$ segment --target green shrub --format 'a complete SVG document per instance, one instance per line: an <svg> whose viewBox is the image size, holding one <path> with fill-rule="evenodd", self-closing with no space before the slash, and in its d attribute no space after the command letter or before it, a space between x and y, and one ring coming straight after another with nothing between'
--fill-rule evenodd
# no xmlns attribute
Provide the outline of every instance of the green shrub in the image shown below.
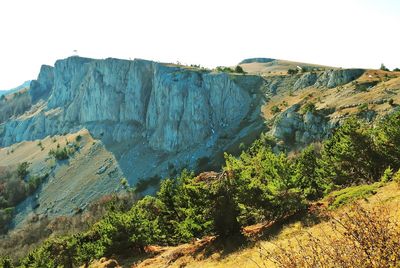
<svg viewBox="0 0 400 268"><path fill-rule="evenodd" d="M271 110L272 114L276 114L280 112L281 110L277 105L273 105L275 106L272 106Z"/></svg>
<svg viewBox="0 0 400 268"><path fill-rule="evenodd" d="M400 171L397 171L393 176L393 180L400 188Z"/></svg>
<svg viewBox="0 0 400 268"><path fill-rule="evenodd" d="M368 104L366 103L364 103L360 105L357 107L358 112L361 113L366 112L368 109Z"/></svg>
<svg viewBox="0 0 400 268"><path fill-rule="evenodd" d="M0 267L3 268L13 268L14 266L11 259L8 257L4 256L0 256Z"/></svg>
<svg viewBox="0 0 400 268"><path fill-rule="evenodd" d="M57 149L51 149L49 152L49 156L52 156L58 160L64 160L68 159L71 153L71 150L67 149L67 147L61 148L57 147Z"/></svg>
<svg viewBox="0 0 400 268"><path fill-rule="evenodd" d="M387 167L389 168L386 168L381 178L381 182L385 183L391 181L393 177L393 169L391 167Z"/></svg>
<svg viewBox="0 0 400 268"><path fill-rule="evenodd" d="M382 63L380 67L380 70L385 71L391 71Z"/></svg>
<svg viewBox="0 0 400 268"><path fill-rule="evenodd" d="M18 164L17 169L17 173L18 177L22 180L29 174L28 168L29 168L30 163L26 162L21 162L23 163Z"/></svg>
<svg viewBox="0 0 400 268"><path fill-rule="evenodd" d="M345 188L341 190L337 191L331 193L327 198L329 201L329 207L332 208L337 208L344 205L348 204L354 201L359 199L363 199L375 194L376 194L376 190L381 186L380 182L369 185L362 185Z"/></svg>
<svg viewBox="0 0 400 268"><path fill-rule="evenodd" d="M216 69L217 72L234 73L235 72L232 68L228 67L218 66Z"/></svg>
<svg viewBox="0 0 400 268"><path fill-rule="evenodd" d="M237 65L235 68L235 72L238 73L246 74L245 73L245 72L241 66Z"/></svg>
<svg viewBox="0 0 400 268"><path fill-rule="evenodd" d="M322 152L322 156L320 161L322 168L321 175L330 180L335 184L345 185L349 185L353 183L371 182L379 180L380 177L387 165L383 167L380 156L374 145L373 138L370 130L366 124L355 118L351 118L344 122L342 126L337 129L331 137L323 143Z"/></svg>
<svg viewBox="0 0 400 268"><path fill-rule="evenodd" d="M301 112L303 114L304 114L308 112L314 113L316 111L316 107L314 103L312 102L308 102L302 107Z"/></svg>
<svg viewBox="0 0 400 268"><path fill-rule="evenodd" d="M76 142L80 142L82 140L82 136L81 135L77 135L75 139Z"/></svg>

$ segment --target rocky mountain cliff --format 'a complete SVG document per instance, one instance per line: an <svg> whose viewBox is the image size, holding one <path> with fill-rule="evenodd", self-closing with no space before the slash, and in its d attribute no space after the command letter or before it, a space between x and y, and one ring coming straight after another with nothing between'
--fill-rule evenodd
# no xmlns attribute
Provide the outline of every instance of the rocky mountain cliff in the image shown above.
<svg viewBox="0 0 400 268"><path fill-rule="evenodd" d="M12 118L0 126L0 146L7 146L23 141L41 139L47 136L75 132L86 127L96 139L101 139L106 146L117 155L128 176L132 177L131 182L140 177L150 176L149 165L163 166L164 171L167 164L166 159L178 166L194 166L197 158L210 156L216 151L222 151L237 135L244 127L256 122L257 127L261 127L260 110L263 100L260 88L263 82L260 76L217 73L206 70L158 63L144 60L127 60L111 59L99 60L77 57L72 57L56 62L54 67L42 66L37 80L32 81L30 91L33 105L30 111L17 118ZM160 155L158 159L142 157L150 152ZM144 163L137 158L145 158L148 163Z"/></svg>

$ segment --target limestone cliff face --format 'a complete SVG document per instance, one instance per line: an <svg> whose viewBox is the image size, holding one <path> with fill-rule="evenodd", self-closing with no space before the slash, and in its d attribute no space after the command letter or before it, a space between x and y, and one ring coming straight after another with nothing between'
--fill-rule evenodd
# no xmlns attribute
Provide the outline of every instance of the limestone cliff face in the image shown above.
<svg viewBox="0 0 400 268"><path fill-rule="evenodd" d="M128 141L139 135L154 149L172 152L177 152L201 143L213 136L235 131L243 119L251 112L252 102L251 90L260 86L261 78L253 76L230 75L167 65L143 60L130 61L114 59L96 60L78 57L72 57L57 61L54 67L43 66L37 80L32 82L31 96L36 100L48 97L35 111L13 120L7 122L0 127L0 145L8 145L25 140L32 140L51 135L74 131L86 127L93 135L110 142Z"/></svg>
<svg viewBox="0 0 400 268"><path fill-rule="evenodd" d="M356 79L361 76L364 72L366 70L360 69L340 69L338 70L331 70L323 72L322 75L319 76L317 82L316 80L315 86L322 87L333 88L342 85L346 84Z"/></svg>
<svg viewBox="0 0 400 268"><path fill-rule="evenodd" d="M332 88L346 84L356 79L362 75L365 70L361 69L339 69L335 70L329 70L322 72L318 73L312 72L306 73L300 76L293 86L293 89L296 90L302 89L307 87L312 86L323 88Z"/></svg>
<svg viewBox="0 0 400 268"><path fill-rule="evenodd" d="M272 135L279 140L283 141L287 146L303 147L315 141L321 141L327 138L333 128L337 126L337 122L331 122L323 111L317 111L313 112L309 111L302 113L300 111L300 104L295 104L277 116L270 133Z"/></svg>
<svg viewBox="0 0 400 268"><path fill-rule="evenodd" d="M39 99L43 98L44 99L48 98L48 97L51 92L53 86L54 80L54 68L50 66L44 64L41 68L39 75L37 80L35 80L31 81L30 86L30 90L29 90L32 100L33 103L36 103Z"/></svg>

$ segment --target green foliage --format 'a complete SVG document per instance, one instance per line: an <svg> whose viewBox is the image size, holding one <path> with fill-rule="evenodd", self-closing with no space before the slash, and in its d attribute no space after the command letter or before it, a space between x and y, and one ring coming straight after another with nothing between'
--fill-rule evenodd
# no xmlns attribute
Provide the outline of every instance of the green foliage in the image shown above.
<svg viewBox="0 0 400 268"><path fill-rule="evenodd" d="M337 208L346 204L348 204L356 200L365 198L372 195L376 194L376 190L381 186L380 182L369 185L362 185L345 188L341 190L337 191L331 193L327 198L329 201L329 207L332 208Z"/></svg>
<svg viewBox="0 0 400 268"><path fill-rule="evenodd" d="M387 71L391 71L382 63L380 67L380 70Z"/></svg>
<svg viewBox="0 0 400 268"><path fill-rule="evenodd" d="M129 183L127 179L125 178L121 178L120 180L120 184L125 188L129 188Z"/></svg>
<svg viewBox="0 0 400 268"><path fill-rule="evenodd" d="M398 111L391 114L378 123L377 127L374 130L373 137L374 135L374 141L379 152L384 162L384 167L390 166L396 170L400 169L400 112Z"/></svg>
<svg viewBox="0 0 400 268"><path fill-rule="evenodd" d="M328 187L328 183L323 177L319 176L318 172L320 168L320 163L317 159L321 156L316 152L316 150L313 145L311 145L304 149L301 153L295 160L293 164L293 179L296 186L298 188L302 191L306 199L311 200L315 200L322 197L325 191Z"/></svg>
<svg viewBox="0 0 400 268"><path fill-rule="evenodd" d="M29 174L28 168L29 168L30 163L26 162L21 162L23 163L18 164L17 169L17 173L18 177L22 180Z"/></svg>
<svg viewBox="0 0 400 268"><path fill-rule="evenodd" d="M393 178L392 178L395 183L400 187L400 171L397 171L393 176Z"/></svg>
<svg viewBox="0 0 400 268"><path fill-rule="evenodd" d="M366 103L364 103L360 105L359 104L358 109L357 107L359 113L362 113L367 111L368 109L368 104Z"/></svg>
<svg viewBox="0 0 400 268"><path fill-rule="evenodd" d="M13 268L14 266L10 258L5 256L0 256L0 267L3 268Z"/></svg>
<svg viewBox="0 0 400 268"><path fill-rule="evenodd" d="M400 68L394 68L393 71L396 72L400 72Z"/></svg>
<svg viewBox="0 0 400 268"><path fill-rule="evenodd" d="M233 73L235 72L232 68L228 67L220 66L219 65L216 69L217 72Z"/></svg>
<svg viewBox="0 0 400 268"><path fill-rule="evenodd" d="M68 159L71 154L73 153L73 150L74 149L65 147L61 148L57 147L54 151L54 149L51 149L49 152L49 156L52 156L58 160L64 160Z"/></svg>
<svg viewBox="0 0 400 268"><path fill-rule="evenodd" d="M304 114L308 112L314 113L316 111L316 107L314 103L312 102L308 102L302 107L301 112L303 114Z"/></svg>
<svg viewBox="0 0 400 268"><path fill-rule="evenodd" d="M272 221L292 214L304 207L304 202L300 191L295 186L289 161L284 154L275 155L269 147L260 147L259 150L251 150L248 152L243 152L238 159L230 155L225 154L226 162L225 171L232 177L233 183L236 189L236 198L240 210L239 221L242 226L262 221Z"/></svg>
<svg viewBox="0 0 400 268"><path fill-rule="evenodd" d="M280 112L281 110L277 105L273 105L275 106L272 106L271 111L273 114L276 114Z"/></svg>
<svg viewBox="0 0 400 268"><path fill-rule="evenodd" d="M210 207L211 207L210 192L207 188L205 183L193 180L194 174L184 170L178 178L174 179L166 179L162 181L157 197L165 206L162 212L162 226L164 233L169 235L165 238L168 243L175 243L188 241L192 238L199 237L211 232L212 227L212 223Z"/></svg>
<svg viewBox="0 0 400 268"><path fill-rule="evenodd" d="M235 186L235 181L230 178L226 174L213 184L212 193L212 197L214 201L214 205L212 209L212 215L214 227L215 232L222 238L228 237L240 233L241 227L238 219L240 216L240 210L239 205L234 198L237 196L237 189Z"/></svg>
<svg viewBox="0 0 400 268"><path fill-rule="evenodd" d="M82 140L82 136L81 135L77 135L75 139L76 142L80 142Z"/></svg>
<svg viewBox="0 0 400 268"><path fill-rule="evenodd" d="M296 74L300 71L297 69L288 69L287 74L292 75Z"/></svg>
<svg viewBox="0 0 400 268"><path fill-rule="evenodd" d="M15 209L14 207L7 207L9 208L1 209L0 210L0 233L3 233L7 231L8 224L10 223L13 217Z"/></svg>
<svg viewBox="0 0 400 268"><path fill-rule="evenodd" d="M381 166L378 160L379 156L374 147L373 140L370 134L370 131L366 124L352 117L344 123L341 127L336 130L331 138L326 141L323 145L321 162L324 176L329 179L335 184L348 185L354 183L375 181L379 178L385 168Z"/></svg>
<svg viewBox="0 0 400 268"><path fill-rule="evenodd" d="M245 73L245 72L241 66L237 65L235 68L235 72L238 73L246 74Z"/></svg>
<svg viewBox="0 0 400 268"><path fill-rule="evenodd" d="M384 183L388 182L392 180L394 174L393 173L393 169L391 167L387 167L389 168L386 168L380 180Z"/></svg>

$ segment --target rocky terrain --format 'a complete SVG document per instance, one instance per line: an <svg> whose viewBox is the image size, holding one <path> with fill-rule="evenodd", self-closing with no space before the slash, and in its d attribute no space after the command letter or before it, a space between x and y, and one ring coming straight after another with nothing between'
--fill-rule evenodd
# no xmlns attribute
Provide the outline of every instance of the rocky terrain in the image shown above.
<svg viewBox="0 0 400 268"><path fill-rule="evenodd" d="M157 176L172 176L184 168L199 170L218 168L223 152L239 153L242 147L248 145L262 132L268 132L289 150L294 150L310 143L324 139L341 120L353 114L373 119L394 109L400 101L397 92L400 88L400 73L374 70L332 68L323 66L268 59L248 59L240 63L246 74L140 60L127 60L111 59L99 60L77 57L72 57L55 62L54 66L42 66L37 80L31 81L25 106L18 110L10 108L17 97L10 94L0 101L0 109L7 110L0 126L0 166L15 165L24 161L32 162L32 172L39 174L50 173L49 178L37 192L18 207L15 225L21 222L32 212L45 216L69 215L85 208L88 203L106 194L122 190L121 179L126 178L130 185ZM51 162L48 156L49 150L61 143L64 147L78 135L83 137L78 150L67 162ZM293 74L287 74L289 69L301 70ZM44 149L37 145L39 140Z"/></svg>

